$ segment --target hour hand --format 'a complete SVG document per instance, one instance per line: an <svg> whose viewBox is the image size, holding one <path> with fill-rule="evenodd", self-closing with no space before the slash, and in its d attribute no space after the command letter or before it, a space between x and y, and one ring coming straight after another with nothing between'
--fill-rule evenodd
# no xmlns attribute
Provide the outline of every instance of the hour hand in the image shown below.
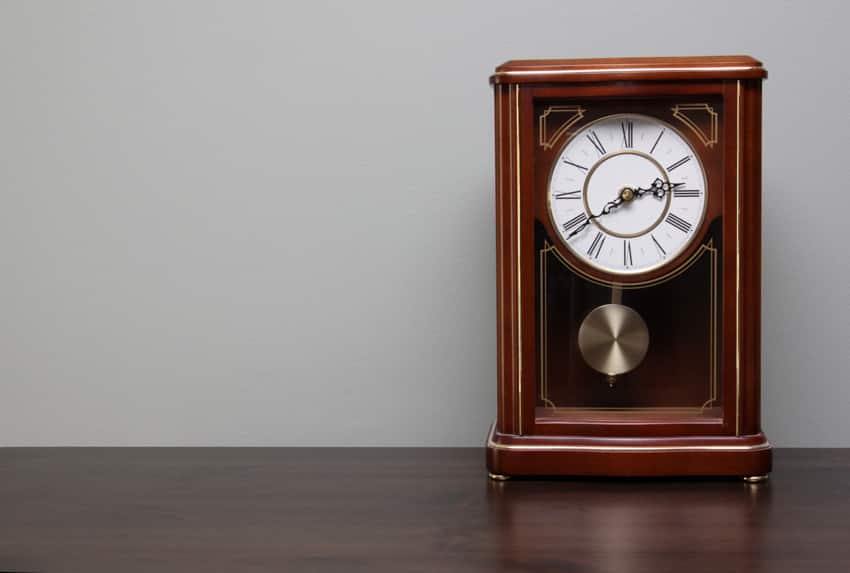
<svg viewBox="0 0 850 573"><path fill-rule="evenodd" d="M656 178L649 187L645 188L639 187L633 190L635 197L641 197L647 194L651 194L657 198L663 199L666 194L678 187L685 185L685 182L671 183L660 178Z"/></svg>

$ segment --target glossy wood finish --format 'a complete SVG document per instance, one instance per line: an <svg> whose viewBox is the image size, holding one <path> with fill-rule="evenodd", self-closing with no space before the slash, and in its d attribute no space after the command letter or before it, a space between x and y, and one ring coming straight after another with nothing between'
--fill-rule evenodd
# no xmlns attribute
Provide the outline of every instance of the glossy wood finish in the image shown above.
<svg viewBox="0 0 850 573"><path fill-rule="evenodd" d="M519 61L501 65L494 76L496 149L496 198L498 409L488 460L490 470L496 474L609 475L686 475L766 473L771 469L770 446L760 427L760 390L761 80L767 75L760 62L744 55L700 58L644 58L634 59ZM560 146L541 154L535 136L540 102L633 101L691 97L713 98L722 110L719 144L713 149L709 207L704 226L714 217L723 223L721 354L720 376L723 387L723 418L710 428L700 421L622 425L585 431L578 425L537 417L537 369L534 228L537 223L549 224L541 194L552 161ZM670 440L682 435L698 439L695 446L709 445L717 434L727 438L722 446L708 450L690 447L670 453ZM590 435L608 437L597 452L590 451L581 440ZM623 455L612 449L625 445L642 447L646 450ZM681 257L691 254L698 246L696 240ZM560 250L567 260L572 256L564 249Z"/></svg>
<svg viewBox="0 0 850 573"><path fill-rule="evenodd" d="M760 61L745 55L724 56L599 58L583 59L519 60L507 62L497 67L490 79L493 84L503 83L520 84L528 83L618 81L649 80L692 80L722 77L729 79L765 79L767 74Z"/></svg>
<svg viewBox="0 0 850 573"><path fill-rule="evenodd" d="M496 571L673 573L850 571L850 450L778 450L774 475L766 483L751 487L739 480L510 480L501 484L486 479L481 448L463 449L105 449L0 449L0 571L97 573L288 572L492 572Z"/></svg>

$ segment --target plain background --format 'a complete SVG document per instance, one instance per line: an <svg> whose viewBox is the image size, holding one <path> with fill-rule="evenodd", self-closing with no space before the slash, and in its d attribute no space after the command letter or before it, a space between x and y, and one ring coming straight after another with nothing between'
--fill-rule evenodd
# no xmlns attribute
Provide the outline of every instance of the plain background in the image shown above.
<svg viewBox="0 0 850 573"><path fill-rule="evenodd" d="M495 410L495 302L492 98L487 78L497 64L512 58L749 53L763 60L770 73L764 92L764 428L777 446L850 446L848 356L848 136L847 3L837 2L568 2L478 2L0 2L0 445L481 445Z"/></svg>

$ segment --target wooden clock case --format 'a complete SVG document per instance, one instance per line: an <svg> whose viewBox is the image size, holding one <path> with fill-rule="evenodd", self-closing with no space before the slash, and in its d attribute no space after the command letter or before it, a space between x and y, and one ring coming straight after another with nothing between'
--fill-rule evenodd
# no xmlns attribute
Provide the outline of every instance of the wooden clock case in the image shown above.
<svg viewBox="0 0 850 573"><path fill-rule="evenodd" d="M766 71L760 62L747 56L510 61L498 67L491 78L495 99L496 169L498 410L486 444L487 467L493 479L524 475L653 476L740 476L757 482L771 470L771 447L760 427L761 88ZM535 310L535 226L548 219L543 198L551 161L541 150L551 133L543 133L539 101L607 103L629 99L663 103L697 96L716 100L723 109L714 153L718 155L715 168L708 167L708 213L702 225L722 220L722 258L718 378L722 387L722 412L717 419L699 421L644 418L618 421L548 417L539 406L538 357ZM560 133L561 142L582 125L581 116ZM667 267L678 265L698 247L696 242ZM617 277L597 272L599 279L616 282Z"/></svg>

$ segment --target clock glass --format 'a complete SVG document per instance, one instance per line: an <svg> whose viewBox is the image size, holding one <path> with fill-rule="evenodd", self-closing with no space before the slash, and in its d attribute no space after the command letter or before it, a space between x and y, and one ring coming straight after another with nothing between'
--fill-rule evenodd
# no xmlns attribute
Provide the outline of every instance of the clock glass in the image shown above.
<svg viewBox="0 0 850 573"><path fill-rule="evenodd" d="M544 429L549 420L582 424L599 422L628 424L637 420L680 425L692 423L692 432L705 432L705 422L718 423L723 417L723 390L720 380L723 356L722 338L723 222L722 185L723 148L717 143L722 135L723 103L716 98L539 100L535 108L538 128L534 166L538 166L535 223L535 267L537 378L536 422ZM617 431L632 431L626 424Z"/></svg>

